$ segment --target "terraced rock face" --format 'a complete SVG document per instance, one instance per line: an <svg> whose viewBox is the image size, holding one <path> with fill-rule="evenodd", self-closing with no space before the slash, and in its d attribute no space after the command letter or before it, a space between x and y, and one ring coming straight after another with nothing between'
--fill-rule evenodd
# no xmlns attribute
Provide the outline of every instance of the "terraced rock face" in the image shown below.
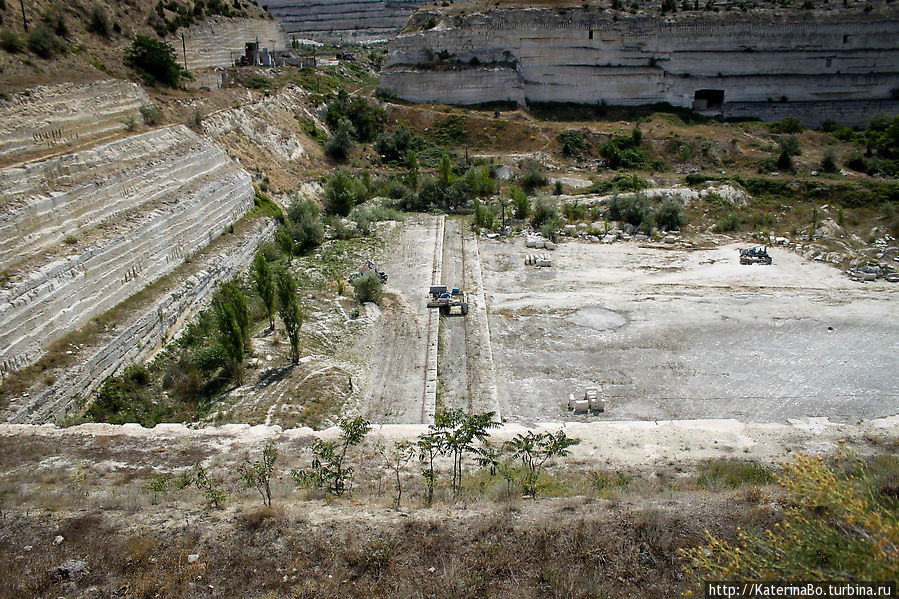
<svg viewBox="0 0 899 599"><path fill-rule="evenodd" d="M500 9L456 17L421 11L410 22L439 21L434 28L401 34L391 41L386 68L381 72L381 85L402 98L415 101L466 104L491 101L601 103L635 105L664 102L726 117L758 116L770 121L792 115L815 127L828 118L859 126L879 111L895 112L899 107L895 92L899 85L899 38L894 34L899 23L899 10L882 8L882 14L795 12L718 13L685 13L672 17L616 14L580 9Z"/></svg>
<svg viewBox="0 0 899 599"><path fill-rule="evenodd" d="M234 19L215 17L194 25L183 32L185 45L183 49L180 34L168 40L171 46L178 50L179 59L183 59L182 50L186 50L187 68L191 70L210 67L226 67L233 66L234 60L245 54L245 43L258 41L260 50L267 47L270 51L283 50L289 45L283 26L278 21L261 19Z"/></svg>
<svg viewBox="0 0 899 599"><path fill-rule="evenodd" d="M211 252L194 260L197 270L195 274L174 273L166 283L170 290L162 293L146 308L134 311L131 319L113 333L109 334L86 353L86 359L59 376L49 388L27 399L18 398L3 415L10 422L39 424L64 418L80 398L86 397L96 391L107 377L121 373L127 365L148 359L174 337L189 316L199 309L215 289L218 283L229 280L241 272L252 259L260 242L272 235L276 224L268 220L257 220L246 233L229 240L223 253Z"/></svg>
<svg viewBox="0 0 899 599"><path fill-rule="evenodd" d="M187 256L206 245L252 206L253 192L249 174L232 162L221 148L180 125L125 138L73 154L0 169L0 270L9 273L9 280L0 291L0 370L9 371L34 362L51 342L112 307L173 270Z"/></svg>
<svg viewBox="0 0 899 599"><path fill-rule="evenodd" d="M238 154L246 154L249 146L253 146L256 152L269 160L286 161L295 161L305 154L304 140L292 132L298 129L297 117L311 121L320 127L324 127L314 113L304 107L303 97L306 93L298 88L291 87L281 91L256 103L220 111L209 115L203 121L203 131L238 151Z"/></svg>
<svg viewBox="0 0 899 599"><path fill-rule="evenodd" d="M0 161L9 162L25 154L52 149L62 150L76 142L80 143L126 129L131 118L140 123L140 106L151 103L141 86L122 80L105 80L81 84L68 83L57 85L36 87L0 102Z"/></svg>
<svg viewBox="0 0 899 599"><path fill-rule="evenodd" d="M393 1L389 0L363 0L359 1L337 0L269 0L267 4L269 12L282 22L288 34L301 38L334 41L361 41L393 37L405 24L409 16L424 0Z"/></svg>

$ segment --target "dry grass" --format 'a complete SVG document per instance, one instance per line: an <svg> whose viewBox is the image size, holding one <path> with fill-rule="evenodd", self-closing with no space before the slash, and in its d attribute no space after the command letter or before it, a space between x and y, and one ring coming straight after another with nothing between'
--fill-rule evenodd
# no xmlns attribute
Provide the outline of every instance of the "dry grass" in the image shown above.
<svg viewBox="0 0 899 599"><path fill-rule="evenodd" d="M274 507L261 507L259 497L241 486L234 467L251 449L246 446L179 442L148 444L141 438L98 436L58 444L35 438L0 438L3 490L0 541L0 597L66 596L73 581L81 589L96 585L102 595L123 589L131 597L194 597L211 586L222 596L271 597L589 597L676 596L684 588L676 549L698 545L703 529L730 540L737 526L760 531L782 518L770 486L755 484L757 466L732 461L641 472L598 471L595 464L568 463L541 479L543 499L523 499L518 488L484 472L469 472L462 497L454 502L444 476L434 508L424 508L420 476L414 463L406 470L403 509L389 508L393 481L377 482L380 460L368 448L357 467L357 484L349 498L335 499L295 492L287 472L309 462L308 444L297 441L281 448L273 485ZM204 459L211 476L230 494L222 510L210 509L192 485L179 490L172 483L154 505L147 484L151 473L168 472L175 478L195 459ZM884 496L894 496L898 470L896 459L889 455L869 462ZM712 472L737 474L742 485L716 484L697 491L695 480ZM69 581L55 569L67 559L85 560L91 572ZM54 546L56 534L65 539Z"/></svg>

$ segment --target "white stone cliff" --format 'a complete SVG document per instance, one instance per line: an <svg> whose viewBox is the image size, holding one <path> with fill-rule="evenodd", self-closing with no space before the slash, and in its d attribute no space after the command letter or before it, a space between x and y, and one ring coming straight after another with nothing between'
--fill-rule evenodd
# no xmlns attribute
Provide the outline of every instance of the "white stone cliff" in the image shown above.
<svg viewBox="0 0 899 599"><path fill-rule="evenodd" d="M618 14L572 7L563 11L547 9L500 9L464 16L439 15L437 27L398 35L390 44L387 64L381 75L381 86L410 101L467 104L503 100L518 102L569 102L593 104L636 105L664 102L724 116L797 117L813 126L830 117L851 124L863 124L874 112L899 109L899 11L888 9L880 15L832 15L807 11L776 13L686 13L672 17ZM412 20L420 23L425 17L418 13Z"/></svg>

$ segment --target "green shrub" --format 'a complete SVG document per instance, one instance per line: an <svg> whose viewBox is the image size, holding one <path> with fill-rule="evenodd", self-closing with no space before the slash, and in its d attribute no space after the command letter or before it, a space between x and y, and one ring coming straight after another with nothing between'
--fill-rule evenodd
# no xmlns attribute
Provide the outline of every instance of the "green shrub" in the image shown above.
<svg viewBox="0 0 899 599"><path fill-rule="evenodd" d="M434 124L431 136L435 142L441 145L448 146L459 145L465 143L467 136L465 125L465 118L461 115L450 115Z"/></svg>
<svg viewBox="0 0 899 599"><path fill-rule="evenodd" d="M706 531L708 545L679 551L688 575L696 581L696 587L701 589L703 581L725 578L734 580L895 580L899 529L896 513L895 495L881 495L878 491L874 473L856 458L841 451L838 464L833 466L821 458L800 453L784 466L784 473L776 478L786 496L779 502L785 507L782 519L770 529L762 531L736 529L737 540L733 544ZM857 467L848 469L842 467L846 462Z"/></svg>
<svg viewBox="0 0 899 599"><path fill-rule="evenodd" d="M125 49L124 64L133 69L149 84L161 83L174 88L178 87L185 73L177 62L175 50L165 42L139 35L134 38L131 46Z"/></svg>
<svg viewBox="0 0 899 599"><path fill-rule="evenodd" d="M319 208L316 203L311 200L302 200L295 198L288 208L287 213L286 232L293 241L292 247L294 251L301 254L306 253L320 245L324 239L324 231Z"/></svg>
<svg viewBox="0 0 899 599"><path fill-rule="evenodd" d="M475 199L473 207L474 219L475 226L479 228L484 228L492 230L496 227L496 215L485 205L477 199Z"/></svg>
<svg viewBox="0 0 899 599"><path fill-rule="evenodd" d="M152 104L141 105L139 109L145 124L152 126L158 124L162 121L163 117L162 113L159 108Z"/></svg>
<svg viewBox="0 0 899 599"><path fill-rule="evenodd" d="M127 367L122 375L109 377L104 381L86 412L87 417L96 422L107 422L113 424L138 423L145 427L152 427L166 419L170 414L170 410L160 403L155 402L150 388L151 376L143 365L132 365Z"/></svg>
<svg viewBox="0 0 899 599"><path fill-rule="evenodd" d="M732 212L720 218L715 227L716 232L734 232L740 229L742 222L742 218L736 213Z"/></svg>
<svg viewBox="0 0 899 599"><path fill-rule="evenodd" d="M325 119L328 127L333 131L337 130L340 119L347 119L353 126L354 130L353 137L360 142L366 143L374 140L383 126L387 119L386 111L371 105L361 96L351 97L342 89L336 98L327 103L327 111Z"/></svg>
<svg viewBox="0 0 899 599"><path fill-rule="evenodd" d="M6 51L10 53L18 53L25 47L21 39L15 32L7 29L4 29L0 31L0 46Z"/></svg>
<svg viewBox="0 0 899 599"><path fill-rule="evenodd" d="M383 284L375 273L369 272L351 281L354 288L354 296L359 303L371 302L377 304L379 304L383 296Z"/></svg>
<svg viewBox="0 0 899 599"><path fill-rule="evenodd" d="M247 78L242 82L243 86L252 89L262 89L266 90L271 89L272 85L269 79L261 75L254 75Z"/></svg>
<svg viewBox="0 0 899 599"><path fill-rule="evenodd" d="M839 168L836 162L836 155L833 148L827 148L824 154L821 165L821 170L826 173L835 173L839 172Z"/></svg>
<svg viewBox="0 0 899 599"><path fill-rule="evenodd" d="M350 173L343 169L338 169L328 182L325 191L325 211L329 214L341 216L347 216L355 205L365 201L367 195L367 191L362 183Z"/></svg>
<svg viewBox="0 0 899 599"><path fill-rule="evenodd" d="M663 230L670 230L679 229L686 223L686 219L683 208L677 200L671 199L667 199L661 205L655 213L654 218L656 225Z"/></svg>
<svg viewBox="0 0 899 599"><path fill-rule="evenodd" d="M537 203L534 209L534 215L532 218L532 226L540 232L542 236L554 242L558 241L559 237L559 230L562 224L562 219L558 211L557 204L547 198L541 198Z"/></svg>
<svg viewBox="0 0 899 599"><path fill-rule="evenodd" d="M390 133L384 132L379 134L376 140L375 147L382 159L386 163L398 163L404 159L409 152L418 149L421 145L418 137L404 125L400 125L394 132Z"/></svg>
<svg viewBox="0 0 899 599"><path fill-rule="evenodd" d="M568 130L558 134L558 140L561 148L561 152L564 157L567 157L579 159L589 152L590 145L582 132L575 130Z"/></svg>
<svg viewBox="0 0 899 599"><path fill-rule="evenodd" d="M601 148L601 154L606 160L607 166L611 169L635 169L643 167L646 162L646 157L644 152L640 148L642 141L642 132L636 127L630 137L620 136L615 136Z"/></svg>
<svg viewBox="0 0 899 599"><path fill-rule="evenodd" d="M737 488L746 484L759 485L765 485L774 482L774 475L770 469L760 464L731 458L725 458L716 460L708 460L699 464L696 484L701 488L713 490L724 488Z"/></svg>
<svg viewBox="0 0 899 599"><path fill-rule="evenodd" d="M526 219L530 215L531 209L531 204L529 199L523 191L515 189L512 193L512 203L514 210L515 219Z"/></svg>
<svg viewBox="0 0 899 599"><path fill-rule="evenodd" d="M348 119L343 118L339 121L336 131L328 139L324 147L325 154L338 162L345 162L354 146L355 129L352 124Z"/></svg>
<svg viewBox="0 0 899 599"><path fill-rule="evenodd" d="M798 134L805 130L805 128L799 120L793 117L788 117L778 122L769 124L769 129L771 133L786 134Z"/></svg>
<svg viewBox="0 0 899 599"><path fill-rule="evenodd" d="M473 167L468 170L463 177L463 181L473 195L483 198L489 197L493 194L496 187L496 182L489 166L484 165L477 167Z"/></svg>
<svg viewBox="0 0 899 599"><path fill-rule="evenodd" d="M609 179L595 182L586 191L586 193L603 194L614 192L640 191L649 187L649 182L639 177L635 174L626 175L620 174Z"/></svg>
<svg viewBox="0 0 899 599"><path fill-rule="evenodd" d="M647 200L644 195L638 194L634 195L623 195L614 197L609 204L608 215L608 219L628 223L636 227L639 226L649 219L651 214L651 209Z"/></svg>
<svg viewBox="0 0 899 599"><path fill-rule="evenodd" d="M27 42L29 49L42 58L48 59L58 54L64 54L67 46L64 40L55 33L49 26L43 24L31 29L28 33L27 38Z"/></svg>
<svg viewBox="0 0 899 599"><path fill-rule="evenodd" d="M543 170L543 166L535 160L527 159L521 162L520 169L519 184L524 191L528 193L532 192L537 188L548 186L548 180Z"/></svg>

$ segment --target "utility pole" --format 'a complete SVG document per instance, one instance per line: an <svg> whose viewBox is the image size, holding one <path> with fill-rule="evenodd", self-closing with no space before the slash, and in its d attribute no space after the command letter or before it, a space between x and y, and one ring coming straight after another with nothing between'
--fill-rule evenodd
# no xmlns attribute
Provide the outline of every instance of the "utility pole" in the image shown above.
<svg viewBox="0 0 899 599"><path fill-rule="evenodd" d="M184 33L182 30L181 34L182 46L183 54L184 66L184 70L187 71L186 46Z"/></svg>
<svg viewBox="0 0 899 599"><path fill-rule="evenodd" d="M25 12L24 1L25 0L20 0L21 9L22 13L24 29L27 33L28 29L28 24Z"/></svg>

